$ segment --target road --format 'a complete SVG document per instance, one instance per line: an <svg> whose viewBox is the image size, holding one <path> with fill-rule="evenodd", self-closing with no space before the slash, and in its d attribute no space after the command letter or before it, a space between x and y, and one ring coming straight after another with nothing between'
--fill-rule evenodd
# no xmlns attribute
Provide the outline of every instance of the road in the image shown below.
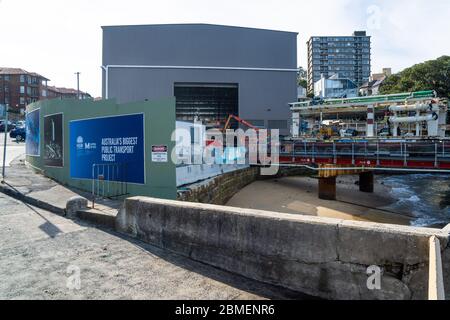
<svg viewBox="0 0 450 320"><path fill-rule="evenodd" d="M11 139L8 133L7 140L6 162L6 166L9 166L12 160L25 153L25 143L23 142L18 143L14 140L16 139ZM0 166L4 165L3 164L4 142L4 134L2 131L0 134Z"/></svg>
<svg viewBox="0 0 450 320"><path fill-rule="evenodd" d="M88 224L68 219L27 205L0 193L0 299L228 299L303 298L297 293L289 292L222 271L177 255L165 252L149 245L124 237L113 232L97 229Z"/></svg>

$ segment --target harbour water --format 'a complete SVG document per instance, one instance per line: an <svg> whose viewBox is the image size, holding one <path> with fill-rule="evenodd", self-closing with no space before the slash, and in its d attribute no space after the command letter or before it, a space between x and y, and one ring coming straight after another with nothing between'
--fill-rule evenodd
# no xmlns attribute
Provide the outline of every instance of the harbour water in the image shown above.
<svg viewBox="0 0 450 320"><path fill-rule="evenodd" d="M414 217L413 226L433 226L444 225L450 223L450 175L436 174L409 174L407 175L383 176L379 176L378 180L386 186L391 188L391 196L398 201L391 205L385 208L397 212L405 213Z"/></svg>

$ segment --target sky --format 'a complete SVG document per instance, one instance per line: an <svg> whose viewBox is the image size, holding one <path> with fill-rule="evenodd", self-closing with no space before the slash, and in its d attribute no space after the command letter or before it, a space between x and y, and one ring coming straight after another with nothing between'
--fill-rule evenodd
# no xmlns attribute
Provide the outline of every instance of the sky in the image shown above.
<svg viewBox="0 0 450 320"><path fill-rule="evenodd" d="M313 35L351 35L354 30L365 30L372 38L372 73L378 73L384 67L391 67L397 72L412 65L444 55L450 55L450 0L316 0L312 1L292 0L164 0L156 1L142 0L0 0L0 67L16 67L42 74L51 80L50 85L76 88L76 72L80 72L80 89L88 92L95 97L101 96L101 77L102 35L101 26L109 25L177 23L207 23L298 32L298 65L306 68L306 41Z"/></svg>

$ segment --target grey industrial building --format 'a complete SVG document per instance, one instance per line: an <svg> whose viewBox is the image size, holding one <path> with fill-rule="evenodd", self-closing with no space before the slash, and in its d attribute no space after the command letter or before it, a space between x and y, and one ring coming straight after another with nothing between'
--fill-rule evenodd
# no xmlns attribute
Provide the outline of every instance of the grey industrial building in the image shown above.
<svg viewBox="0 0 450 320"><path fill-rule="evenodd" d="M281 129L280 134L287 134L290 115L288 103L297 100L296 76L297 72L297 33L249 28L203 24L171 24L165 25L115 26L103 26L103 98L115 98L121 103L176 96L177 120L191 121L198 117L207 123L219 126L224 123L229 114L234 114L259 126Z"/></svg>
<svg viewBox="0 0 450 320"><path fill-rule="evenodd" d="M368 81L371 73L371 47L370 36L367 36L365 31L355 31L352 36L312 36L307 43L308 53L308 91L313 93L315 83L323 77L328 78L335 74L339 78L345 78L350 80L359 86Z"/></svg>

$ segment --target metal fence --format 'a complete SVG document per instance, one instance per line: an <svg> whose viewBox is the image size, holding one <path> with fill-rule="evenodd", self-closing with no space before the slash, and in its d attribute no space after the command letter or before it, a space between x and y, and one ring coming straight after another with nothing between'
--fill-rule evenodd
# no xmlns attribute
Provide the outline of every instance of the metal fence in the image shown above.
<svg viewBox="0 0 450 320"><path fill-rule="evenodd" d="M92 208L94 208L96 198L115 198L129 194L128 193L128 188L127 177L128 167L126 163L113 163L109 164L92 164Z"/></svg>

